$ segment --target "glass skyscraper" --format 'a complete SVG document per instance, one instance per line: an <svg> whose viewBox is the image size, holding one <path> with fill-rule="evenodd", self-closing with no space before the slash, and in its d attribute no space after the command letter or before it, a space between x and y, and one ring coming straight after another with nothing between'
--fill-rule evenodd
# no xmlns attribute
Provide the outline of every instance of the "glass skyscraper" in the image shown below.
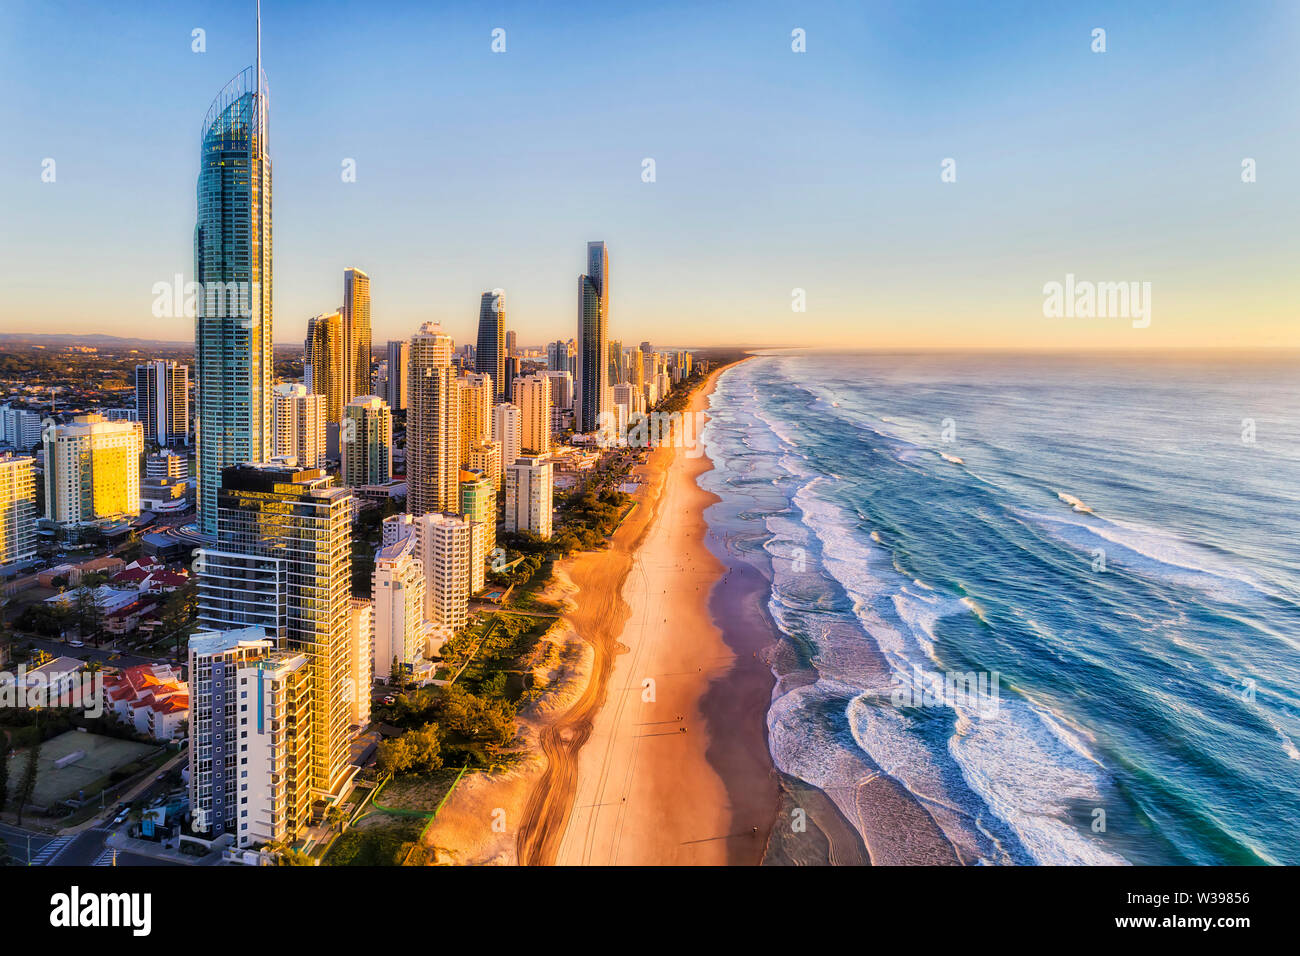
<svg viewBox="0 0 1300 956"><path fill-rule="evenodd" d="M574 405L576 414L578 432L592 432L599 426L599 414L609 408L608 321L609 267L607 249L604 242L588 242L587 247L587 273L579 277L577 352Z"/></svg>
<svg viewBox="0 0 1300 956"><path fill-rule="evenodd" d="M261 462L270 457L272 440L272 210L271 165L267 151L268 95L260 64L260 23L257 64L241 72L213 100L202 127L195 238L195 278L202 291L197 304L196 355L199 527L206 535L217 533L217 501L223 468L245 462Z"/></svg>
<svg viewBox="0 0 1300 956"><path fill-rule="evenodd" d="M502 289L482 293L475 359L475 372L491 376L496 401L503 401L506 389L505 380L505 294Z"/></svg>

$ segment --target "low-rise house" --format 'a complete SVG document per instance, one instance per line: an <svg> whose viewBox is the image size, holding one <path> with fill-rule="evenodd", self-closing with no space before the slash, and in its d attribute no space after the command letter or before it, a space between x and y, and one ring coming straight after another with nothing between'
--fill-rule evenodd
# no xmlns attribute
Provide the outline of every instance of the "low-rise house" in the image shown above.
<svg viewBox="0 0 1300 956"><path fill-rule="evenodd" d="M106 676L104 682L105 710L112 713L119 721L129 724L139 733L157 740L170 740L183 735L183 725L189 718L189 699L188 686L171 666L162 664L147 664L128 668Z"/></svg>

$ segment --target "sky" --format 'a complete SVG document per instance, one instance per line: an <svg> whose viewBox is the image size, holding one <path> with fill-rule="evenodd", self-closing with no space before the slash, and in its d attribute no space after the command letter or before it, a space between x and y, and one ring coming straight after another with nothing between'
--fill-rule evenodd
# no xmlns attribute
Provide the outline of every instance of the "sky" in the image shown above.
<svg viewBox="0 0 1300 956"><path fill-rule="evenodd" d="M766 345L860 348L1138 349L1300 346L1300 123L1300 5L1293 2L1007 3L451 3L264 0L263 55L271 92L269 139L274 191L274 314L276 342L301 342L309 316L341 305L343 268L357 265L372 276L374 342L410 335L422 321L439 320L459 343L473 340L481 292L505 288L508 323L524 346L574 336L586 241L606 240L611 264L611 339L679 346ZM7 0L0 9L0 280L0 331L95 332L176 340L192 338L192 320L152 316L154 283L191 274L200 124L214 95L255 57L254 0L105 3ZM1046 285L1079 281L1150 283L1149 323L1127 316L1045 315ZM505 30L505 52L491 50L496 28ZM1095 29L1105 29L1105 52L1093 52ZM42 182L45 159L55 160L55 181ZM206 50L193 52L193 30L203 29ZM1255 182L1242 182L1245 159L1254 160ZM793 51L793 30L803 30L806 52ZM654 159L654 182L643 181L644 159ZM355 183L343 179L345 160L355 161Z"/></svg>

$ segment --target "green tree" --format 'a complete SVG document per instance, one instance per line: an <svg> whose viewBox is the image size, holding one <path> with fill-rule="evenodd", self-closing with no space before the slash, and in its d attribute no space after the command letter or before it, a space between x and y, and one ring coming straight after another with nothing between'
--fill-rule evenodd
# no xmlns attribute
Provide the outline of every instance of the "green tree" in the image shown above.
<svg viewBox="0 0 1300 956"><path fill-rule="evenodd" d="M39 735L37 741L29 748L23 776L20 781L17 794L17 825L21 828L23 811L34 793L37 780L39 755L41 750L41 745Z"/></svg>
<svg viewBox="0 0 1300 956"><path fill-rule="evenodd" d="M182 645L189 628L194 623L197 607L197 585L192 577L185 584L171 592L165 597L160 610L160 618L165 632L175 637L175 657L178 662L182 660Z"/></svg>
<svg viewBox="0 0 1300 956"><path fill-rule="evenodd" d="M420 728L405 735L403 739L411 756L411 769L417 772L426 773L442 768L440 730L436 723L429 723Z"/></svg>
<svg viewBox="0 0 1300 956"><path fill-rule="evenodd" d="M413 755L404 738L395 738L381 741L377 748L376 753L377 766L381 773L390 774L396 774L404 772L411 766Z"/></svg>

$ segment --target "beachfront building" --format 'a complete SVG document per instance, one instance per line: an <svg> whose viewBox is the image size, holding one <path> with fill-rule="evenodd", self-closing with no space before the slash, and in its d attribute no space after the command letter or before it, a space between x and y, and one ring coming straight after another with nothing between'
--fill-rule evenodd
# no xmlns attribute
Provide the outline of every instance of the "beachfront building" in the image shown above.
<svg viewBox="0 0 1300 956"><path fill-rule="evenodd" d="M392 478L392 422L389 406L377 396L361 396L352 399L345 408L340 438L343 483L350 486L382 485Z"/></svg>
<svg viewBox="0 0 1300 956"><path fill-rule="evenodd" d="M305 653L276 651L276 643L259 626L193 635L189 643L189 668L191 699L190 794L193 830L211 838L231 833L239 847L294 838L307 823L311 797L310 787L312 708L310 661Z"/></svg>
<svg viewBox="0 0 1300 956"><path fill-rule="evenodd" d="M471 594L477 594L485 587L485 569L491 553L496 546L496 492L492 481L483 471L475 469L462 469L460 478L461 498L460 512L471 524Z"/></svg>
<svg viewBox="0 0 1300 956"><path fill-rule="evenodd" d="M426 577L413 522L385 520L385 534L392 539L377 551L372 580L373 609L372 620L374 675L387 683L392 677L395 669L413 680L420 681L434 628L425 618ZM394 516L409 519L410 515Z"/></svg>
<svg viewBox="0 0 1300 956"><path fill-rule="evenodd" d="M551 420L552 398L550 378L542 373L514 379L513 398L519 409L520 433L520 454L531 455L547 455L551 448Z"/></svg>
<svg viewBox="0 0 1300 956"><path fill-rule="evenodd" d="M351 729L355 732L364 731L370 722L371 710L371 691L374 683L373 606L373 600L353 597L350 606L350 621L349 676Z"/></svg>
<svg viewBox="0 0 1300 956"><path fill-rule="evenodd" d="M528 531L544 539L551 538L554 482L552 462L548 458L537 456L522 456L506 469L505 527L506 531Z"/></svg>
<svg viewBox="0 0 1300 956"><path fill-rule="evenodd" d="M109 422L97 414L77 415L71 423L48 427L43 437L45 464L45 518L65 527L138 516L140 497L140 466L143 449L143 431L140 423L128 421Z"/></svg>
<svg viewBox="0 0 1300 956"><path fill-rule="evenodd" d="M176 444L188 443L189 423L189 367L169 360L158 360L135 366L135 404L138 420L142 425L145 438L161 447Z"/></svg>
<svg viewBox="0 0 1300 956"><path fill-rule="evenodd" d="M313 393L304 385L295 383L283 383L273 387L273 450L275 456L293 458L301 468L318 468L324 465L326 452L327 399L324 395Z"/></svg>
<svg viewBox="0 0 1300 956"><path fill-rule="evenodd" d="M608 341L609 299L609 263L605 242L588 242L587 247L587 273L579 277L578 297L577 364L574 402L578 432L591 432L598 426L600 412L607 410L609 402Z"/></svg>
<svg viewBox="0 0 1300 956"><path fill-rule="evenodd" d="M425 323L411 341L411 380L409 386L410 405L407 422L407 464L408 510L415 515L453 510L457 507L461 441L460 413L461 397L451 364L453 342L437 323Z"/></svg>
<svg viewBox="0 0 1300 956"><path fill-rule="evenodd" d="M492 441L499 443L501 447L501 463L504 471L521 453L521 420L519 407L511 403L500 403L493 408Z"/></svg>
<svg viewBox="0 0 1300 956"><path fill-rule="evenodd" d="M37 554L37 509L34 470L35 458L27 456L6 455L0 455L0 567L32 558Z"/></svg>
<svg viewBox="0 0 1300 956"><path fill-rule="evenodd" d="M259 625L282 648L308 655L312 678L311 786L318 799L335 798L347 779L348 734L351 718L348 691L350 636L352 494L319 469L299 469L280 463L238 465L224 471L218 510L218 545L197 552L199 623L214 632Z"/></svg>
<svg viewBox="0 0 1300 956"><path fill-rule="evenodd" d="M419 516L414 523L418 553L425 573L425 620L440 628L455 631L464 627L468 619L468 600L470 596L472 553L472 535L470 522L458 514L435 513Z"/></svg>
<svg viewBox="0 0 1300 956"><path fill-rule="evenodd" d="M489 480L498 497L502 493L503 481L502 446L500 442L490 440L471 446L469 455L465 463L467 468L482 472Z"/></svg>
<svg viewBox="0 0 1300 956"><path fill-rule="evenodd" d="M200 289L195 337L196 395L200 529L207 535L216 534L218 498L224 468L241 463L264 461L271 456L273 351L272 306L272 177L267 145L267 91L261 68L259 46L258 62L235 77L213 100L202 126L194 242L195 279Z"/></svg>
<svg viewBox="0 0 1300 956"><path fill-rule="evenodd" d="M357 268L347 268L344 273L344 298L341 310L342 337L344 345L344 380L342 402L344 408L354 397L370 395L371 390L372 341L371 322L370 277Z"/></svg>
<svg viewBox="0 0 1300 956"><path fill-rule="evenodd" d="M496 289L482 294L476 348L474 356L474 368L477 373L489 376L496 390L493 397L495 401L501 401L504 397L506 347L505 342L505 290Z"/></svg>

